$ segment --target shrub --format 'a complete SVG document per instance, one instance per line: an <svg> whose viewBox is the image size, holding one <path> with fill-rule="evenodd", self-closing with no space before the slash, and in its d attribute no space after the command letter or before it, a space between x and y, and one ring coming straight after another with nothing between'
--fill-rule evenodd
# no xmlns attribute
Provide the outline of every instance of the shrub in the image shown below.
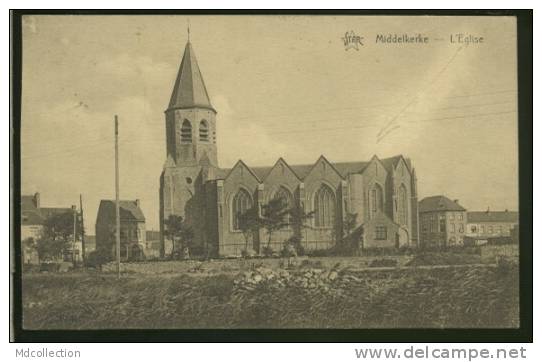
<svg viewBox="0 0 542 362"><path fill-rule="evenodd" d="M89 253L85 258L85 266L100 269L101 271L101 266L112 260L112 259L106 249L100 248Z"/></svg>
<svg viewBox="0 0 542 362"><path fill-rule="evenodd" d="M294 245L287 240L288 241L285 241L282 249L280 253L281 256L284 257L293 257L298 255Z"/></svg>
<svg viewBox="0 0 542 362"><path fill-rule="evenodd" d="M301 244L301 239L298 235L294 235L289 238L289 239L285 241L285 244L289 244L292 245L296 252L297 256L302 256L306 255L305 249L304 248Z"/></svg>
<svg viewBox="0 0 542 362"><path fill-rule="evenodd" d="M271 257L275 255L275 253L271 247L267 246L262 248L262 254L266 257Z"/></svg>

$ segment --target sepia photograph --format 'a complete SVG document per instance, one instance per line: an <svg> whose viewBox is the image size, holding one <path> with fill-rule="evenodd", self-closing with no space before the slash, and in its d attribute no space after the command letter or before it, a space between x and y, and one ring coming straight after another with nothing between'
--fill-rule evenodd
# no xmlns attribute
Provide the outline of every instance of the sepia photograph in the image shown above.
<svg viewBox="0 0 542 362"><path fill-rule="evenodd" d="M27 14L21 16L20 150L20 194L14 197L17 216L11 247L21 306L15 309L24 331L276 329L370 330L389 329L520 329L520 247L532 240L520 240L520 161L517 17L507 15L461 16L438 15L164 14Z"/></svg>

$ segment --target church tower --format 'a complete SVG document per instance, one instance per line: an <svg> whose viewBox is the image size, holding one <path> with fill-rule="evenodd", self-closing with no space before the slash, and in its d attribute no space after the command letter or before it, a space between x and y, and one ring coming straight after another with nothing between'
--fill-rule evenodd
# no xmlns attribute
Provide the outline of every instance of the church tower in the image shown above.
<svg viewBox="0 0 542 362"><path fill-rule="evenodd" d="M205 204L204 185L207 180L213 177L218 166L217 159L216 132L216 112L212 105L191 44L189 40L185 47L182 59L169 103L165 112L166 132L166 160L160 179L160 226L162 238L161 249L161 256L170 254L174 246L163 236L166 229L166 223L170 215L180 215L192 229L194 233L192 247L193 251L197 252L198 246L204 247L206 229L205 220Z"/></svg>
<svg viewBox="0 0 542 362"><path fill-rule="evenodd" d="M188 40L181 63L167 110L165 111L166 123L167 157L171 156L178 166L191 166L206 162L216 167L217 161L215 110L211 104L191 43Z"/></svg>

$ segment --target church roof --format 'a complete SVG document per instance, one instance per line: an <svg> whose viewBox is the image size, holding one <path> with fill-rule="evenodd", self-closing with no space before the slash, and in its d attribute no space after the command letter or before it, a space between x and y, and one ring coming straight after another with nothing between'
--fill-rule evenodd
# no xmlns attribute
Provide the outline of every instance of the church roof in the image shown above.
<svg viewBox="0 0 542 362"><path fill-rule="evenodd" d="M196 107L205 108L215 111L211 104L193 49L191 43L187 42L181 63L175 83L169 104L168 109L175 109L192 108Z"/></svg>
<svg viewBox="0 0 542 362"><path fill-rule="evenodd" d="M330 163L344 179L350 174L362 173L369 164L371 162L359 161L355 162L330 162ZM314 164L301 164L297 165L288 165L290 168L300 180L304 180L308 175L314 166ZM274 166L259 166L257 167L249 167L259 181L263 181ZM392 167L396 167L402 157L403 156L397 156L381 160L385 167L390 171ZM216 175L216 179L223 179L227 177L231 169L226 169L222 168L217 170ZM410 160L405 158L405 160L410 171L411 169Z"/></svg>

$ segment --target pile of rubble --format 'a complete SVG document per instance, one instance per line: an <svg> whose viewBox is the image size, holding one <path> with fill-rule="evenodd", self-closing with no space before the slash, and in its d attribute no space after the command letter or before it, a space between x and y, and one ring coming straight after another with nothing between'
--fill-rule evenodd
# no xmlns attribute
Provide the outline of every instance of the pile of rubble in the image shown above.
<svg viewBox="0 0 542 362"><path fill-rule="evenodd" d="M336 270L314 269L299 270L290 272L284 269L273 269L261 267L254 270L245 272L238 275L234 282L236 291L247 291L254 290L259 287L277 288L292 287L298 287L308 289L313 289L323 291L328 291L333 285L341 282L345 278L349 276L343 276Z"/></svg>

